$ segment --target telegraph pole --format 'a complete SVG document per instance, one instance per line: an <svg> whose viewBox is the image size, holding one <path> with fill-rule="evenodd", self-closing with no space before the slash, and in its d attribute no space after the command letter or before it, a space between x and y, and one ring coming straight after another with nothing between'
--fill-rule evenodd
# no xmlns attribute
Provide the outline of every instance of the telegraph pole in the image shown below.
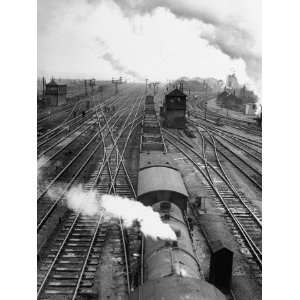
<svg viewBox="0 0 300 300"><path fill-rule="evenodd" d="M207 88L208 86L206 82L204 80L205 86L205 120L207 120Z"/></svg>
<svg viewBox="0 0 300 300"><path fill-rule="evenodd" d="M159 82L154 82L152 83L153 87L153 92L155 97L156 91L156 86L158 91L158 88Z"/></svg>
<svg viewBox="0 0 300 300"><path fill-rule="evenodd" d="M88 93L87 92L87 80L84 80L85 94L86 97Z"/></svg>
<svg viewBox="0 0 300 300"><path fill-rule="evenodd" d="M118 94L118 85L123 83L122 78L121 76L119 79L116 79L112 78L112 83L115 84L115 94Z"/></svg>
<svg viewBox="0 0 300 300"><path fill-rule="evenodd" d="M91 86L92 94L94 92L95 80L96 79L90 79L89 82L90 88Z"/></svg>
<svg viewBox="0 0 300 300"><path fill-rule="evenodd" d="M145 80L146 84L145 93L147 93L148 85L148 79L146 78Z"/></svg>
<svg viewBox="0 0 300 300"><path fill-rule="evenodd" d="M101 94L101 100L103 103L103 86L101 86L100 85L99 90Z"/></svg>
<svg viewBox="0 0 300 300"><path fill-rule="evenodd" d="M45 77L43 77L42 80L42 95L44 99L45 96L46 84Z"/></svg>

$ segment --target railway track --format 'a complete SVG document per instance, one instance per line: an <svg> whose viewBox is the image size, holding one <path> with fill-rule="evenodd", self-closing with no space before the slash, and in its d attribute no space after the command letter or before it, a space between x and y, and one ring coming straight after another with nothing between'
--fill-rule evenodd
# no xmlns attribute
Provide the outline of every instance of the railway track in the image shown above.
<svg viewBox="0 0 300 300"><path fill-rule="evenodd" d="M261 165L259 160L254 156L256 160L255 162L251 161L248 157L242 157L238 152L234 151L227 145L222 141L220 137L214 136L214 147L216 144L216 151L234 166L240 173L244 175L244 177L252 183L257 189L262 190L262 180ZM212 145L212 141L210 139L212 135L211 135L210 131L203 127L206 131L202 133L197 126L193 125L199 135L204 136L208 143Z"/></svg>
<svg viewBox="0 0 300 300"><path fill-rule="evenodd" d="M204 126L209 129L213 131L221 136L224 136L231 139L235 142L237 142L248 147L253 149L256 151L261 153L262 144L259 140L246 137L235 132L231 132L224 129L219 128L214 125L207 122L197 121L190 119L189 118L189 122L197 126Z"/></svg>
<svg viewBox="0 0 300 300"><path fill-rule="evenodd" d="M103 102L87 110L85 116L81 116L81 115L66 121L66 120L54 128L49 130L38 138L38 146L37 144L38 152L38 156L43 155L48 148L58 144L64 139L69 137L76 132L82 128L87 125L94 116L96 108L97 110L108 104L112 105L116 103L120 98L116 97L112 97L107 99Z"/></svg>
<svg viewBox="0 0 300 300"><path fill-rule="evenodd" d="M234 128L244 131L247 133L258 136L261 136L261 130L257 128L257 126L253 123L246 121L233 118L227 117L223 115L207 110L206 115L206 117L210 120L215 122L217 119L222 118L222 123ZM190 113L195 117L198 118L205 120L205 113L204 102L201 102L197 107L201 110L198 112L194 111Z"/></svg>
<svg viewBox="0 0 300 300"><path fill-rule="evenodd" d="M38 118L37 120L37 124L40 125L41 125L41 123L48 120L54 116L60 113L66 113L70 112L73 108L74 104L71 104L64 106L62 109L54 111L55 112L50 113L48 112L44 113L40 113Z"/></svg>
<svg viewBox="0 0 300 300"><path fill-rule="evenodd" d="M95 132L97 132L97 118L91 120L82 131L78 131L72 138L65 139L55 147L52 146L46 150L47 155L44 155L39 158L41 162L39 168L46 166L47 172L47 179L44 173L42 179L51 184L48 184L48 187L44 187L44 192L50 188L53 183L64 176L70 165L74 164L78 159L82 151L82 147L89 143L94 136ZM113 113L110 117L109 122L119 123L120 118L124 115L125 111L124 110L120 110L117 114ZM48 166L50 161L51 161L52 166ZM78 150L78 146L82 146L80 150Z"/></svg>
<svg viewBox="0 0 300 300"><path fill-rule="evenodd" d="M101 152L101 141L100 136L97 130L92 136L81 148L74 157L67 162L59 172L47 178L45 185L42 190L38 195L38 206L37 204L38 211L37 215L38 227L38 231L40 230L54 210L62 198L65 193L69 190L74 183L78 177L88 164L94 155L99 154L99 149ZM51 190L52 186L54 189L55 196L59 199L53 203L53 198ZM120 115L119 118L115 119L112 126L116 126L116 123L120 121ZM105 126L100 129L105 131ZM58 189L55 187L59 185Z"/></svg>
<svg viewBox="0 0 300 300"><path fill-rule="evenodd" d="M238 242L244 255L254 271L257 277L261 276L262 257L261 242L261 233L262 229L261 220L261 216L255 207L252 207L245 197L238 192L226 174L217 156L217 161L213 164L209 162L206 158L202 156L178 137L167 130L163 130L163 132L166 136L165 138L171 147L172 152L177 151L191 162L201 174L203 179L203 184L209 196L214 199L217 205L225 215L228 223L231 227L233 234ZM217 151L214 153L217 155Z"/></svg>
<svg viewBox="0 0 300 300"><path fill-rule="evenodd" d="M38 223L37 228L38 232L40 231L46 222L61 202L65 194L71 187L79 176L84 170L94 155L100 155L99 152L101 149L102 144L101 139L102 131L106 130L104 137L106 137L109 133L107 130L107 124L105 124L102 129L94 134L90 140L86 143L72 160L52 179L38 196L38 208L37 221ZM54 185L54 188L59 179L61 179L64 174L64 178L66 178L65 172L68 172L69 176L67 181L65 180L59 184L59 189L55 189L55 196L56 200L53 202L53 196L49 195L49 191ZM112 128L116 127L119 122L121 127L120 119L120 115L114 120ZM79 165L74 163L78 160L82 161ZM72 170L69 169L72 167Z"/></svg>
<svg viewBox="0 0 300 300"><path fill-rule="evenodd" d="M130 293L130 274L127 248L124 228L121 218L116 221L106 220L106 216L101 212L96 215L91 217L87 217L79 213L70 212L67 219L58 231L55 238L51 242L39 266L38 287L38 299L87 299L83 298L98 293L94 286L94 282L99 262L106 243L109 241L113 250L112 257L116 263L114 263L115 273L119 276L116 280L118 286L114 292L117 297L124 297ZM87 191L96 190L98 195L105 193L116 194L116 187L120 184L119 179L123 183L127 182L127 186L122 185L122 191L118 191L118 194L126 196L134 197L135 193L124 164L124 155L128 142L140 120L137 111L134 115L130 112L117 136L113 136L113 127L107 123L107 135L101 134L103 138L101 140L104 152L102 162L89 174L84 175L89 178L84 187ZM125 138L121 139L125 132L128 134ZM101 127L99 122L99 133ZM83 182L78 178L78 182ZM123 172L119 170L123 168Z"/></svg>
<svg viewBox="0 0 300 300"><path fill-rule="evenodd" d="M246 156L247 157L254 161L259 163L261 165L262 160L261 155L262 157L261 152L258 151L254 149L248 145L232 138L233 137L229 137L222 135L215 131L207 128L203 126L200 127L204 128L209 134L213 134L214 136L232 147L236 148L238 152L239 151L242 151Z"/></svg>

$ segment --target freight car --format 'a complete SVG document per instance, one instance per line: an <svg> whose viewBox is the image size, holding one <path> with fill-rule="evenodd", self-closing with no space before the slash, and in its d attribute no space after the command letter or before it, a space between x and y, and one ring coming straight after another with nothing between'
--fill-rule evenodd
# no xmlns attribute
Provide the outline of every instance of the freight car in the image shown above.
<svg viewBox="0 0 300 300"><path fill-rule="evenodd" d="M200 267L196 258L195 258L190 235L185 217L187 209L188 195L182 178L180 173L172 163L172 160L166 151L158 120L155 112L153 98L147 96L146 100L144 117L142 126L140 150L140 162L138 178L138 200L144 204L150 206L159 213L164 223L168 223L171 227L176 235L175 240L163 240L159 239L155 240L150 237L145 237L144 250L144 283L128 296L130 300L157 300L161 299L168 300L185 299L196 300L226 300L225 296L215 287L209 283L201 279L200 271Z"/></svg>

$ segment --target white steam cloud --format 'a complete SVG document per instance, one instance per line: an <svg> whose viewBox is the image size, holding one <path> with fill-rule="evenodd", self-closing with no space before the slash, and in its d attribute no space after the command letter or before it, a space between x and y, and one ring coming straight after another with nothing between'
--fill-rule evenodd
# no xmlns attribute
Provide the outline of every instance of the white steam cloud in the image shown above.
<svg viewBox="0 0 300 300"><path fill-rule="evenodd" d="M37 160L37 174L38 178L41 178L43 174L43 172L42 168L46 167L48 166L48 162L49 162L48 158L44 156L43 156Z"/></svg>
<svg viewBox="0 0 300 300"><path fill-rule="evenodd" d="M152 237L154 239L176 240L176 235L169 224L163 223L158 212L153 211L152 207L148 206L144 206L141 202L136 201L132 199L107 194L99 195L96 190L85 190L82 185L80 185L73 187L65 194L65 205L70 209L78 213L89 216L94 216L103 213L108 217L113 218L122 218L125 226L128 227L132 226L134 221L139 221L141 229L144 235ZM62 193L64 189L60 186L52 187L48 192L48 196L54 200L56 200Z"/></svg>

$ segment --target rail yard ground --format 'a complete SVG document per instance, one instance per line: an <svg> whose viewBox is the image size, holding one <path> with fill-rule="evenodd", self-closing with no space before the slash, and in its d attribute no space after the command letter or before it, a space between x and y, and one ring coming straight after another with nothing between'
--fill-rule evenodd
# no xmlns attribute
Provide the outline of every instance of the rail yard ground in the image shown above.
<svg viewBox="0 0 300 300"><path fill-rule="evenodd" d="M38 138L38 198L37 205L38 299L127 299L129 294L137 285L139 273L140 255L138 251L142 241L138 226L125 227L121 218L108 218L101 213L93 211L93 204L86 210L80 199L74 202L74 195L90 193L102 194L106 193L136 199L141 120L144 112L145 86L141 84L122 84L117 95L112 87L103 90L102 95L98 91L58 108L45 107L38 110L37 134ZM209 274L210 248L203 228L208 228L227 241L227 246L234 251L232 282L230 291L223 291L228 299L240 300L261 299L261 238L262 228L261 195L262 189L261 150L262 146L261 131L251 120L251 126L247 125L248 117L236 116L231 113L224 125L218 126L214 123L216 110L220 114L213 97L208 107L211 113L206 116L199 100L191 99L187 100L187 121L186 130L170 129L162 129L167 151L182 174L189 196L188 216L191 220L191 232L195 254L200 265L202 278L208 280ZM164 95L164 89L160 88L154 98L158 114L160 104Z"/></svg>

